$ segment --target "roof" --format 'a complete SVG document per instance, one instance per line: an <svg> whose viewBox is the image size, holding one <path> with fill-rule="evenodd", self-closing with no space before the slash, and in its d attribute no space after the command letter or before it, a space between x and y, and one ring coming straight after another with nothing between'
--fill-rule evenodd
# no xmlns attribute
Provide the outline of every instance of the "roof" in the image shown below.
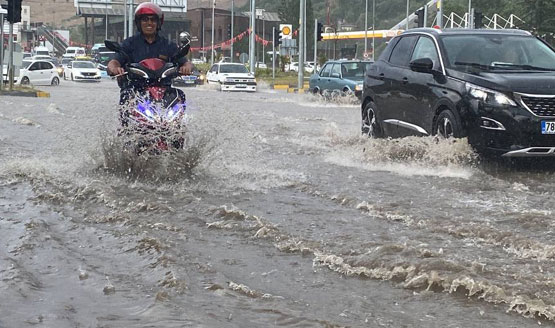
<svg viewBox="0 0 555 328"><path fill-rule="evenodd" d="M446 29L424 28L415 28L403 32L402 34L419 33L423 32L428 33L435 35L453 35L476 34L489 34L512 35L516 35L529 36L532 34L527 31L516 29L468 29L460 28Z"/></svg>

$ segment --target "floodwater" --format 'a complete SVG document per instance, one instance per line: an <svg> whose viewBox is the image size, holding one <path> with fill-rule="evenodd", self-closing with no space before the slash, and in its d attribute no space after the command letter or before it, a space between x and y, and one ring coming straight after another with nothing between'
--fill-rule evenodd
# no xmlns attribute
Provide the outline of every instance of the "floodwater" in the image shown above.
<svg viewBox="0 0 555 328"><path fill-rule="evenodd" d="M64 83L58 87L43 87L52 98L0 97L0 327L466 327L522 327L555 326L555 176L552 161L518 164L483 162L464 141L411 138L396 140L371 140L360 137L360 108L350 100L323 101L310 95L285 94L264 89L255 94L221 93L206 87L187 89L189 112L186 150L175 155L134 158L120 156L121 144L116 136L118 89L113 80L95 84Z"/></svg>

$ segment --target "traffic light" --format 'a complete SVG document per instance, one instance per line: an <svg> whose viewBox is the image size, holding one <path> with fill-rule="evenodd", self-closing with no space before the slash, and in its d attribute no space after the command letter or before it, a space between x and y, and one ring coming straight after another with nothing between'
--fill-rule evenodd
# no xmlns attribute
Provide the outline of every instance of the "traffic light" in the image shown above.
<svg viewBox="0 0 555 328"><path fill-rule="evenodd" d="M21 13L22 7L21 9L22 4L22 0L8 0L8 6L7 10L8 10L7 18L8 22L13 23L11 24L21 22Z"/></svg>
<svg viewBox="0 0 555 328"><path fill-rule="evenodd" d="M232 33L231 29L232 25L230 24L228 24L227 27L227 33L228 39L231 39L232 37Z"/></svg>
<svg viewBox="0 0 555 328"><path fill-rule="evenodd" d="M323 24L319 22L317 24L317 41L321 41L322 39L322 35L324 28Z"/></svg>
<svg viewBox="0 0 555 328"><path fill-rule="evenodd" d="M478 12L476 11L474 15L474 28L478 29L483 28L483 16L482 12Z"/></svg>
<svg viewBox="0 0 555 328"><path fill-rule="evenodd" d="M424 8L419 8L415 13L417 17L416 16L415 22L418 28L419 27L424 27L424 17L425 13Z"/></svg>
<svg viewBox="0 0 555 328"><path fill-rule="evenodd" d="M274 47L276 47L282 43L282 37L281 32L280 30L276 28L274 31L274 38L275 42Z"/></svg>

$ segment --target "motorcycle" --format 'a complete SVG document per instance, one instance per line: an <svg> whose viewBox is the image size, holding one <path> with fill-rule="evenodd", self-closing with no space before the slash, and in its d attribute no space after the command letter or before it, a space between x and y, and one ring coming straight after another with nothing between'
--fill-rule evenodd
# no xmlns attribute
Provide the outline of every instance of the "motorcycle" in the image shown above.
<svg viewBox="0 0 555 328"><path fill-rule="evenodd" d="M105 45L109 50L119 53L127 59L127 64L123 66L125 73L118 77L118 82L122 88L120 118L121 128L119 132L134 137L134 152L139 155L145 152L158 154L164 151L182 149L184 144L184 124L186 105L186 98L183 91L172 87L172 80L179 75L179 60L188 54L190 47L190 35L186 32L182 32L179 37L180 45L177 51L167 62L157 58L149 58L137 63L130 63L128 54L124 52L119 43L105 39Z"/></svg>

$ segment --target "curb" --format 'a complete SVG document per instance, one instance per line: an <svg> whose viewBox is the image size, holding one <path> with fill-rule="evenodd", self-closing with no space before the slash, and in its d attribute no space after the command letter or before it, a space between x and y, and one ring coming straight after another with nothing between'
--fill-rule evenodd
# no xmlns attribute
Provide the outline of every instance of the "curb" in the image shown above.
<svg viewBox="0 0 555 328"><path fill-rule="evenodd" d="M49 98L50 96L51 95L47 92L39 91L28 92L24 91L11 91L3 90L5 91L0 91L0 96L9 96L28 97L32 97Z"/></svg>

